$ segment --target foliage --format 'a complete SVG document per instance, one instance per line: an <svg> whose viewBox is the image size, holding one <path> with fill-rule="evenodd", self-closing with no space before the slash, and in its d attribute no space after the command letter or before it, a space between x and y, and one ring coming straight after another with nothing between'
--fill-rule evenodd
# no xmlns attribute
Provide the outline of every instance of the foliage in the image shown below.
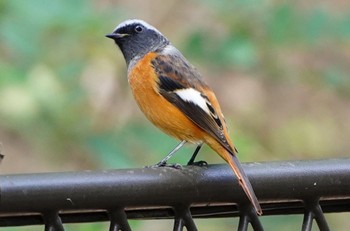
<svg viewBox="0 0 350 231"><path fill-rule="evenodd" d="M339 1L307 2L252 0L195 1L174 3L160 3L154 0L140 2L124 0L117 3L102 1L46 1L42 0L28 1L0 1L0 140L2 151L6 156L1 165L3 173L80 170L85 169L140 167L153 164L160 160L176 143L147 122L138 110L128 89L124 60L112 42L103 37L125 18L142 18L157 26L194 63L217 93L235 142L240 152L240 160L248 161L319 158L346 155L350 147L348 140L350 133L349 112L350 90L350 17L349 4ZM199 157L211 163L222 162L209 148L204 148ZM185 164L194 147L188 146L172 161ZM289 221L281 220L281 224L265 219L271 229L278 230ZM88 226L91 231L106 229L105 223ZM142 230L146 223L134 222L135 228ZM68 230L88 230L74 225ZM227 229L235 224L223 223ZM291 226L299 222L291 219ZM214 221L214 225L223 221ZM345 6L338 6L336 2Z"/></svg>

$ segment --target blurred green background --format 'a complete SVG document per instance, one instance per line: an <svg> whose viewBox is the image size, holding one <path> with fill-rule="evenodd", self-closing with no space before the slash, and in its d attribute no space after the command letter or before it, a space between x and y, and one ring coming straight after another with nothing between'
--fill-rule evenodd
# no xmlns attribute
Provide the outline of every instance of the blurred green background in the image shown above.
<svg viewBox="0 0 350 231"><path fill-rule="evenodd" d="M330 1L276 1L258 0L186 1L136 0L104 1L48 1L40 0L26 1L0 1L0 150L6 156L1 165L1 174L58 171L74 171L86 169L133 168L154 164L178 143L156 129L141 114L130 93L126 77L126 69L123 57L112 41L104 37L122 21L131 18L141 18L155 26L172 41L199 70L217 94L242 161L262 161L342 157L348 156L350 127L350 2L338 0ZM261 217L267 230L298 230L302 221L302 216ZM230 230L237 225L237 219L195 220L200 230ZM172 221L132 221L133 230L171 230ZM347 230L350 224L344 215L328 215L333 230ZM67 230L107 230L108 223L80 225L66 225ZM207 147L200 153L200 158L212 163L224 162ZM194 148L188 145L171 161L185 164ZM23 230L18 227L5 230ZM43 229L37 226L31 230Z"/></svg>

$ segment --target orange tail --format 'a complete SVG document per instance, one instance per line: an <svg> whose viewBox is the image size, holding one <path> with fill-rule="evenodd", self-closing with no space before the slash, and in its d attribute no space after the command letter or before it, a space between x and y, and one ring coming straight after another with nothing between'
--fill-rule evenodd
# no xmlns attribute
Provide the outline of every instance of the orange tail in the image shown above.
<svg viewBox="0 0 350 231"><path fill-rule="evenodd" d="M222 143L219 142L211 136L209 135L204 136L205 142L223 158L230 166L233 171L237 177L240 185L251 202L254 207L257 214L262 216L262 210L253 189L251 184L242 167L236 155L237 151L228 136L226 132L225 139L226 143L222 142Z"/></svg>
<svg viewBox="0 0 350 231"><path fill-rule="evenodd" d="M238 159L235 154L231 155L230 153L225 150L226 152L226 158L224 158L228 163L236 175L241 186L254 207L258 215L262 215L262 210L255 194L251 184L242 167Z"/></svg>

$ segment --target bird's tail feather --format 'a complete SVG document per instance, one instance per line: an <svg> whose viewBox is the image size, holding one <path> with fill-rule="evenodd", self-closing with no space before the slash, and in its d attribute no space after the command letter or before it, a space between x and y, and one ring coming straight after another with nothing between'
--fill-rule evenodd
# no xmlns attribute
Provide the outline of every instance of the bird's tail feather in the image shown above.
<svg viewBox="0 0 350 231"><path fill-rule="evenodd" d="M239 183L243 189L245 193L251 202L255 209L257 214L260 215L262 214L262 210L255 194L251 184L242 167L242 166L239 161L235 154L232 155L231 153L227 152L227 157L226 159L228 163L236 175L238 179Z"/></svg>

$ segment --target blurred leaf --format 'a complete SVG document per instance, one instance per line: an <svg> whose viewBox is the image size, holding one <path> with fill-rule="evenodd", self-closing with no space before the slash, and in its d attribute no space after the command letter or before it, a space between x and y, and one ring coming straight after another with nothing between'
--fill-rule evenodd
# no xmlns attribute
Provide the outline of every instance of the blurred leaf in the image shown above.
<svg viewBox="0 0 350 231"><path fill-rule="evenodd" d="M340 93L349 97L350 97L350 79L348 71L340 67L329 67L323 72L321 77L323 77L322 79L327 86L332 88L336 90Z"/></svg>
<svg viewBox="0 0 350 231"><path fill-rule="evenodd" d="M298 23L298 18L295 14L294 9L289 5L282 5L284 4L277 6L272 13L271 17L268 22L268 33L271 38L272 42L279 43L283 43L289 41L296 41L298 37L299 33L297 26L299 22Z"/></svg>
<svg viewBox="0 0 350 231"><path fill-rule="evenodd" d="M345 16L344 18L338 19L335 26L336 26L338 34L337 36L343 37L344 38L348 40L346 41L349 41L350 35L350 13L348 12Z"/></svg>
<svg viewBox="0 0 350 231"><path fill-rule="evenodd" d="M100 222L98 223L90 223L72 224L64 224L64 226L65 230L70 231L103 231L108 230L109 224L109 222Z"/></svg>
<svg viewBox="0 0 350 231"><path fill-rule="evenodd" d="M246 69L253 68L254 64L255 66L257 62L257 53L256 48L255 48L253 43L247 39L241 38L234 38L236 39L231 39L223 43L221 48L220 49L220 54L217 55L222 58L219 60L224 64L230 65L234 65L235 68L241 68Z"/></svg>
<svg viewBox="0 0 350 231"><path fill-rule="evenodd" d="M327 33L332 33L329 29L329 22L330 20L327 14L322 10L318 9L313 11L312 11L306 20L306 23L302 24L304 25L304 29L303 33L310 43L313 43L323 37L328 37Z"/></svg>
<svg viewBox="0 0 350 231"><path fill-rule="evenodd" d="M101 160L104 166L116 168L117 167L123 168L128 167L143 166L155 164L168 154L179 142L174 139L169 137L160 131L155 127L151 125L145 125L137 123L132 123L120 129L118 132L99 134L92 136L87 139L87 144L91 149ZM190 156L194 150L195 146L181 148L178 152L168 163L178 163L185 164L189 160Z"/></svg>
<svg viewBox="0 0 350 231"><path fill-rule="evenodd" d="M126 150L126 145L119 139L117 137L110 134L103 134L97 135L90 137L87 141L87 145L91 150L95 158L99 160L102 164L104 166L108 168L124 168L132 166L130 158L129 159L128 152L130 150Z"/></svg>

